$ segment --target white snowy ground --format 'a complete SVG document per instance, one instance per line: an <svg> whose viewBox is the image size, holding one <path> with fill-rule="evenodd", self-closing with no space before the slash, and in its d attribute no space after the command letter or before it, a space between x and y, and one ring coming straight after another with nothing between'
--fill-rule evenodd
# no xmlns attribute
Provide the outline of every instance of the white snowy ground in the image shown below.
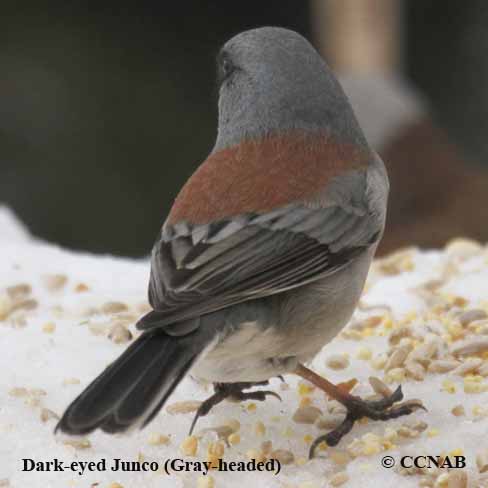
<svg viewBox="0 0 488 488"><path fill-rule="evenodd" d="M62 413L63 409L104 367L127 347L127 343L117 344L106 335L116 322L121 333L145 311L149 262L70 252L30 238L27 231L3 208L0 212L0 486L25 487L235 487L242 486L319 488L338 485L364 488L434 486L444 487L483 486L483 459L475 460L488 445L488 328L483 310L488 311L488 248L461 240L441 252L419 252L411 249L374 264L360 308L346 332L325 347L313 364L314 369L336 383L356 378L359 382L353 393L371 395L368 377L386 378L392 388L401 380L406 398L421 398L428 410L391 421L357 424L337 447L319 451L319 457L311 461L306 460L310 440L325 432L314 425L294 422L293 415L299 406L313 405L327 415L326 396L299 383L295 377L286 377L287 386L273 379L270 386L283 397L282 403L272 398L264 403L222 403L198 423L197 429L226 425L231 418L240 421L239 436L231 436L232 444L225 447L224 460L243 461L250 454L261 456L262 442L272 441L272 449L287 450L295 458L276 475L270 473L213 471L205 478L200 473L126 472L48 472L22 471L24 457L40 461L106 461L108 469L117 457L125 461L146 460L162 464L167 457L206 461L208 445L218 439L213 431L200 436L197 457L185 457L180 450L193 414L170 414L164 409L145 430L120 437L97 432L70 446L65 438L52 434L56 420L49 415ZM439 455L449 453L466 455L467 468L463 472L432 469L408 474L381 467L382 456L389 455L398 463L402 455ZM168 403L204 399L210 392L187 377ZM328 357L346 354L349 363L343 370L326 367ZM395 354L400 366L384 372L386 354L393 347L402 349ZM466 363L467 376L451 372L435 373L424 370L456 367ZM472 340L471 349L451 352L465 340ZM453 415L452 408L462 404L465 414Z"/></svg>

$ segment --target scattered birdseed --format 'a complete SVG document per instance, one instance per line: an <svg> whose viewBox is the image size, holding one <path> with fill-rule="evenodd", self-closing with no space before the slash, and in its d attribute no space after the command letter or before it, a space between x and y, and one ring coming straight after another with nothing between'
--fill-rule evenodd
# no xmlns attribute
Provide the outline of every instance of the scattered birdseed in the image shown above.
<svg viewBox="0 0 488 488"><path fill-rule="evenodd" d="M236 432L240 430L241 425L239 421L236 419L230 418L232 419L228 419L223 423L227 426L233 431L231 432Z"/></svg>
<svg viewBox="0 0 488 488"><path fill-rule="evenodd" d="M479 320L487 319L488 315L486 311L482 309L473 309L462 312L458 319L462 326L468 326L472 322Z"/></svg>
<svg viewBox="0 0 488 488"><path fill-rule="evenodd" d="M397 345L400 341L403 338L410 337L412 333L412 331L411 327L404 325L397 328L393 329L389 336L388 341L391 346Z"/></svg>
<svg viewBox="0 0 488 488"><path fill-rule="evenodd" d="M256 411L257 407L255 403L249 403L246 408L248 410L246 411L252 412Z"/></svg>
<svg viewBox="0 0 488 488"><path fill-rule="evenodd" d="M23 397L28 395L28 391L26 388L22 387L15 387L9 390L9 395L15 397Z"/></svg>
<svg viewBox="0 0 488 488"><path fill-rule="evenodd" d="M435 437L439 435L439 430L435 428L433 428L428 431L427 432L427 436L431 438Z"/></svg>
<svg viewBox="0 0 488 488"><path fill-rule="evenodd" d="M104 336L108 335L108 324L104 324L96 323L94 324L90 324L89 323L88 328L93 335L98 336Z"/></svg>
<svg viewBox="0 0 488 488"><path fill-rule="evenodd" d="M349 366L349 362L348 358L342 355L338 354L336 355L332 355L327 358L325 362L326 366L334 370L339 370L347 368Z"/></svg>
<svg viewBox="0 0 488 488"><path fill-rule="evenodd" d="M74 291L78 293L82 293L86 292L90 290L89 286L83 283L79 283L74 287Z"/></svg>
<svg viewBox="0 0 488 488"><path fill-rule="evenodd" d="M295 463L297 466L301 466L305 465L308 461L305 457L299 457L295 459Z"/></svg>
<svg viewBox="0 0 488 488"><path fill-rule="evenodd" d="M294 414L292 418L294 422L302 424L313 424L322 413L322 412L319 408L312 406L302 407L297 409Z"/></svg>
<svg viewBox="0 0 488 488"><path fill-rule="evenodd" d="M376 370L380 370L384 368L388 358L387 358L386 354L381 354L372 359L370 363L372 368Z"/></svg>
<svg viewBox="0 0 488 488"><path fill-rule="evenodd" d="M407 376L412 378L418 381L423 381L425 378L425 370L423 366L419 363L414 361L407 361L405 364L405 371Z"/></svg>
<svg viewBox="0 0 488 488"><path fill-rule="evenodd" d="M470 338L455 344L452 346L450 351L453 355L458 356L469 356L481 353L488 351L488 337L476 337L474 338Z"/></svg>
<svg viewBox="0 0 488 488"><path fill-rule="evenodd" d="M298 390L298 394L301 396L305 396L311 394L314 390L315 388L312 384L303 382L304 381L300 381L297 386Z"/></svg>
<svg viewBox="0 0 488 488"><path fill-rule="evenodd" d="M205 428L199 431L197 435L197 438L201 438L207 433L212 433L216 434L219 439L222 440L227 440L227 439L233 432L233 430L227 425L221 425L213 427Z"/></svg>
<svg viewBox="0 0 488 488"><path fill-rule="evenodd" d="M481 376L486 377L488 376L488 362L486 362L481 366L480 366L478 370L478 374Z"/></svg>
<svg viewBox="0 0 488 488"><path fill-rule="evenodd" d="M465 470L458 469L448 472L448 481L447 488L467 488L468 484L468 476Z"/></svg>
<svg viewBox="0 0 488 488"><path fill-rule="evenodd" d="M170 440L168 436L160 434L154 433L152 434L151 434L148 441L150 445L155 445L153 446L160 445L165 445L169 444Z"/></svg>
<svg viewBox="0 0 488 488"><path fill-rule="evenodd" d="M445 247L445 251L449 259L463 261L471 257L478 255L483 249L480 243L470 239L464 238L455 238L447 243Z"/></svg>
<svg viewBox="0 0 488 488"><path fill-rule="evenodd" d="M453 370L458 367L461 363L455 360L448 360L438 359L440 360L435 360L430 363L427 368L428 371L434 373L446 373Z"/></svg>
<svg viewBox="0 0 488 488"><path fill-rule="evenodd" d="M123 485L122 485L117 482L113 482L107 487L110 488L124 488Z"/></svg>
<svg viewBox="0 0 488 488"><path fill-rule="evenodd" d="M254 429L255 434L259 436L264 436L265 432L266 432L266 428L263 422L259 421L257 422L256 423Z"/></svg>
<svg viewBox="0 0 488 488"><path fill-rule="evenodd" d="M312 398L308 396L305 396L301 398L299 403L299 407L306 407L311 405L313 400L312 399Z"/></svg>
<svg viewBox="0 0 488 488"><path fill-rule="evenodd" d="M223 457L225 450L224 444L222 442L218 441L218 442L210 442L207 448L207 454L209 457L216 458L218 459Z"/></svg>
<svg viewBox="0 0 488 488"><path fill-rule="evenodd" d="M12 304L11 311L22 310L28 311L36 309L38 306L38 301L34 299L23 299Z"/></svg>
<svg viewBox="0 0 488 488"><path fill-rule="evenodd" d="M465 414L465 409L463 405L456 405L451 409L451 413L455 416L464 416Z"/></svg>
<svg viewBox="0 0 488 488"><path fill-rule="evenodd" d="M340 486L347 482L349 478L348 474L344 471L337 473L330 478L329 482L331 486L335 487Z"/></svg>
<svg viewBox="0 0 488 488"><path fill-rule="evenodd" d="M352 460L351 456L349 452L344 450L334 449L335 450L331 450L328 456L331 461L338 465L342 466L347 464Z"/></svg>
<svg viewBox="0 0 488 488"><path fill-rule="evenodd" d="M272 451L269 456L270 459L275 459L281 463L281 464L286 465L293 463L295 459L294 455L291 451L283 449L278 449L273 451Z"/></svg>
<svg viewBox="0 0 488 488"><path fill-rule="evenodd" d="M52 419L54 420L58 420L60 418L59 417L56 413L51 410L47 408L43 408L41 409L40 418L43 423L44 423Z"/></svg>
<svg viewBox="0 0 488 488"><path fill-rule="evenodd" d="M171 415L178 414L185 414L189 413L196 412L200 406L202 402L200 401L182 401L180 402L176 402L171 404L166 407L166 411Z"/></svg>
<svg viewBox="0 0 488 488"><path fill-rule="evenodd" d="M261 450L255 449L249 449L246 453L246 457L250 460L255 459L257 463L258 462L262 462L266 460L266 458L264 454Z"/></svg>
<svg viewBox="0 0 488 488"><path fill-rule="evenodd" d="M368 379L368 380L374 392L386 398L390 396L394 393L393 392L382 380L376 377L372 376L371 375Z"/></svg>
<svg viewBox="0 0 488 488"><path fill-rule="evenodd" d="M230 434L227 439L229 444L232 445L236 445L240 443L241 439L240 434L239 434L235 432L231 434Z"/></svg>
<svg viewBox="0 0 488 488"><path fill-rule="evenodd" d="M46 322L42 327L42 332L47 333L49 334L54 332L56 329L56 324L53 322Z"/></svg>
<svg viewBox="0 0 488 488"><path fill-rule="evenodd" d="M483 363L483 360L479 358L468 358L465 362L458 366L453 372L453 374L461 376L471 373L475 373L478 369Z"/></svg>
<svg viewBox="0 0 488 488"><path fill-rule="evenodd" d="M261 451L267 456L271 453L272 449L272 441L268 440L261 442Z"/></svg>
<svg viewBox="0 0 488 488"><path fill-rule="evenodd" d="M362 346L362 347L359 348L356 354L356 358L360 360L370 360L372 357L372 352L370 348Z"/></svg>
<svg viewBox="0 0 488 488"><path fill-rule="evenodd" d="M62 383L64 387L65 386L70 385L80 384L80 380L78 378L72 377L70 378L65 378Z"/></svg>
<svg viewBox="0 0 488 488"><path fill-rule="evenodd" d="M415 267L413 259L415 248L409 247L410 248L401 249L377 261L377 268L383 274L392 276L400 274L403 272L413 271Z"/></svg>
<svg viewBox="0 0 488 488"><path fill-rule="evenodd" d="M133 338L132 334L128 328L121 323L117 321L112 327L109 332L108 337L111 341L117 344L121 344L129 342Z"/></svg>
<svg viewBox="0 0 488 488"><path fill-rule="evenodd" d="M412 419L414 420L407 420L403 425L413 430L418 432L422 432L426 430L428 428L428 424L424 421L418 420Z"/></svg>
<svg viewBox="0 0 488 488"><path fill-rule="evenodd" d="M127 312L129 309L127 305L125 303L113 301L110 301L103 304L100 309L103 314L115 314L123 312Z"/></svg>
<svg viewBox="0 0 488 488"><path fill-rule="evenodd" d="M30 285L25 283L20 283L22 284L19 284L7 287L6 290L7 295L13 300L17 300L21 298L24 298L32 293L32 289Z"/></svg>
<svg viewBox="0 0 488 488"><path fill-rule="evenodd" d="M8 295L0 295L0 321L2 321L6 319L10 314L12 310L13 303L11 299Z"/></svg>
<svg viewBox="0 0 488 488"><path fill-rule="evenodd" d="M45 287L51 292L58 291L63 288L66 284L68 280L67 276L62 274L50 274L40 277Z"/></svg>
<svg viewBox="0 0 488 488"><path fill-rule="evenodd" d="M448 393L453 394L456 392L456 386L451 380L447 379L446 379L442 381L441 391L444 391Z"/></svg>
<svg viewBox="0 0 488 488"><path fill-rule="evenodd" d="M397 434L401 437L408 438L412 438L417 437L419 433L408 426L404 424L397 429Z"/></svg>
<svg viewBox="0 0 488 488"><path fill-rule="evenodd" d="M387 372L396 368L402 367L406 359L410 352L410 348L404 346L400 346L395 348L386 363L384 368Z"/></svg>
<svg viewBox="0 0 488 488"><path fill-rule="evenodd" d="M475 394L484 392L488 391L488 385L481 382L481 380L484 378L480 376L465 376L463 384L464 388L464 392L470 394Z"/></svg>
<svg viewBox="0 0 488 488"><path fill-rule="evenodd" d="M405 370L404 368L396 367L387 372L385 376L385 382L389 384L394 383L402 383L405 379Z"/></svg>
<svg viewBox="0 0 488 488"><path fill-rule="evenodd" d="M83 438L79 439L68 439L63 441L63 444L70 446L76 449L81 450L87 449L91 447L91 443L89 439L86 439Z"/></svg>
<svg viewBox="0 0 488 488"><path fill-rule="evenodd" d="M317 418L315 422L315 426L320 429L333 430L343 422L345 415L340 413L336 414L330 413L325 413Z"/></svg>
<svg viewBox="0 0 488 488"><path fill-rule="evenodd" d="M40 402L39 398L33 397L28 397L24 402L26 405L35 407L39 405L40 403Z"/></svg>
<svg viewBox="0 0 488 488"><path fill-rule="evenodd" d="M188 437L184 439L180 446L180 449L183 454L187 456L194 456L197 454L198 446L198 439L194 436L188 436Z"/></svg>
<svg viewBox="0 0 488 488"><path fill-rule="evenodd" d="M479 473L484 473L488 472L488 449L486 449L476 455L476 462L478 469Z"/></svg>

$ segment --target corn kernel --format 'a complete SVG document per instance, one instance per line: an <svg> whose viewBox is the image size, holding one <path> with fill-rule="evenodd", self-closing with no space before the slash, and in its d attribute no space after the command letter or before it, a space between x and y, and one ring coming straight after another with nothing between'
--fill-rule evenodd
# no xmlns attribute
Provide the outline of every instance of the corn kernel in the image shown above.
<svg viewBox="0 0 488 488"><path fill-rule="evenodd" d="M370 360L372 356L372 350L366 347L360 347L357 352L356 357L357 359L362 360Z"/></svg>
<svg viewBox="0 0 488 488"><path fill-rule="evenodd" d="M250 460L255 459L257 463L258 462L262 462L266 460L266 459L263 452L257 449L251 449L246 452L246 457Z"/></svg>
<svg viewBox="0 0 488 488"><path fill-rule="evenodd" d="M256 435L262 436L265 434L266 430L266 428L263 422L259 421L255 423L255 431Z"/></svg>
<svg viewBox="0 0 488 488"><path fill-rule="evenodd" d="M388 371L386 375L385 376L385 382L388 383L402 383L405 379L405 371L403 368L397 367L399 368L394 368Z"/></svg>
<svg viewBox="0 0 488 488"><path fill-rule="evenodd" d="M169 444L170 440L168 436L160 434L152 434L149 438L149 444L152 445L165 445Z"/></svg>
<svg viewBox="0 0 488 488"><path fill-rule="evenodd" d="M449 455L450 456L461 456L465 453L464 452L462 448L457 448L452 450L448 453Z"/></svg>
<svg viewBox="0 0 488 488"><path fill-rule="evenodd" d="M220 458L224 455L225 448L223 443L219 441L220 442L211 442L208 446L207 450L207 454L210 456L214 456Z"/></svg>
<svg viewBox="0 0 488 488"><path fill-rule="evenodd" d="M376 370L380 370L384 368L386 364L387 360L387 358L385 356L381 355L372 359L370 365L371 363L372 368Z"/></svg>
<svg viewBox="0 0 488 488"><path fill-rule="evenodd" d="M304 442L308 444L310 444L313 440L313 438L310 434L306 434L303 438Z"/></svg>
<svg viewBox="0 0 488 488"><path fill-rule="evenodd" d="M456 392L456 387L454 383L450 380L447 380L447 379L442 382L442 386L441 391L444 391L448 393L453 394Z"/></svg>
<svg viewBox="0 0 488 488"><path fill-rule="evenodd" d="M241 439L239 434L237 433L233 433L228 436L228 440L229 444L234 445L235 445L239 444Z"/></svg>
<svg viewBox="0 0 488 488"><path fill-rule="evenodd" d="M307 459L303 457L300 457L295 460L295 464L298 466L302 466L307 463Z"/></svg>
<svg viewBox="0 0 488 488"><path fill-rule="evenodd" d="M184 455L191 456L195 456L197 452L198 446L198 439L194 436L189 436L181 443L180 447L181 451Z"/></svg>
<svg viewBox="0 0 488 488"><path fill-rule="evenodd" d="M313 392L314 388L314 386L301 382L298 385L298 393L301 397L302 396L308 395Z"/></svg>
<svg viewBox="0 0 488 488"><path fill-rule="evenodd" d="M429 438L431 438L435 437L439 435L439 430L435 428L431 428L433 429L428 430L426 434Z"/></svg>
<svg viewBox="0 0 488 488"><path fill-rule="evenodd" d="M53 333L56 329L56 324L53 322L46 322L42 327L42 332L47 333Z"/></svg>
<svg viewBox="0 0 488 488"><path fill-rule="evenodd" d="M310 406L312 403L312 398L309 396L305 396L301 398L299 405L299 407L303 407Z"/></svg>

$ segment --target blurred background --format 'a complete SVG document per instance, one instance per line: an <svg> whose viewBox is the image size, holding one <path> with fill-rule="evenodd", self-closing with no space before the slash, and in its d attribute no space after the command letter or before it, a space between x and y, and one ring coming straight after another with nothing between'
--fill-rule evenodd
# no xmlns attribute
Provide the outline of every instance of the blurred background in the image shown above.
<svg viewBox="0 0 488 488"><path fill-rule="evenodd" d="M212 149L216 133L215 55L223 42L241 30L266 25L278 25L299 31L317 47L338 75L371 144L379 151L388 167L392 186L387 228L381 249L383 253L411 244L427 247L441 246L450 238L462 235L484 241L488 240L488 138L485 134L488 114L488 4L482 0L427 0L423 1L373 0L248 1L244 2L206 1L154 2L141 0L124 7L124 2L50 2L41 9L39 2L3 3L0 18L0 202L9 205L37 236L73 249L134 256L147 254L179 188Z"/></svg>

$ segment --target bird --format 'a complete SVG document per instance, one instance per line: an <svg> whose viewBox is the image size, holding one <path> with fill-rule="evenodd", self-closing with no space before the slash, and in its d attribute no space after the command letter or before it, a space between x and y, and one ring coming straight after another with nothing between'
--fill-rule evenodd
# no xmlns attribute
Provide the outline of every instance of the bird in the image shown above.
<svg viewBox="0 0 488 488"><path fill-rule="evenodd" d="M214 384L214 394L201 403L190 428L223 399L264 401L276 392L253 388L269 384L269 379L292 373L306 379L346 406L347 414L341 426L315 440L310 451L311 458L320 441L335 446L362 416L382 421L408 414L424 406L418 401L403 401L401 386L389 397L379 401L363 400L324 378L305 366L348 323L359 300L374 253L384 231L389 185L384 163L369 146L346 97L332 71L310 43L298 33L281 27L263 27L240 32L225 43L217 54L218 126L216 141L207 159L199 166L179 192L152 248L148 295L151 310L135 324L142 334L69 405L55 429L73 435L83 435L98 429L112 434L145 427L158 413L186 375Z"/></svg>

